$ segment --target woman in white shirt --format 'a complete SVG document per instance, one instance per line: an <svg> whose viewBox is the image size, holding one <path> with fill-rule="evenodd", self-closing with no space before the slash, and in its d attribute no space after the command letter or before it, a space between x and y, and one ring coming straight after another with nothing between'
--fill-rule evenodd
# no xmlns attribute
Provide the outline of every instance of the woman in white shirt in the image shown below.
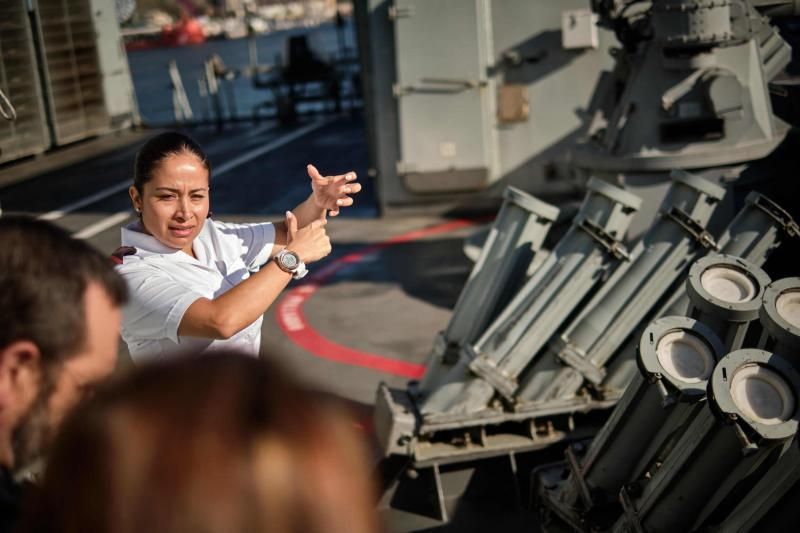
<svg viewBox="0 0 800 533"><path fill-rule="evenodd" d="M305 266L328 255L332 249L325 227L327 213L335 217L341 207L352 205L351 195L361 191L354 172L324 178L311 164L307 168L313 192L305 201L287 213L284 223L226 224L209 219L209 182L211 167L201 147L189 137L176 132L168 132L153 137L145 143L136 156L134 183L128 191L139 220L122 229L122 261L118 269L128 284L132 299L124 310L122 335L134 360L191 351L195 353L223 348L234 348L256 356L259 350L262 316L292 278L305 276Z"/></svg>

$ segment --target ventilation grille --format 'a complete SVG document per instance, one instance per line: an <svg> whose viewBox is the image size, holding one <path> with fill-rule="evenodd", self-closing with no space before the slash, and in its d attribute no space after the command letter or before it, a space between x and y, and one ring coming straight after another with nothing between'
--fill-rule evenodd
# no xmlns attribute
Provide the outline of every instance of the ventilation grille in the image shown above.
<svg viewBox="0 0 800 533"><path fill-rule="evenodd" d="M89 0L37 0L37 15L44 57L45 84L48 95L56 141L59 145L91 136L109 130L109 119L104 102L102 76L99 66L96 37Z"/></svg>
<svg viewBox="0 0 800 533"><path fill-rule="evenodd" d="M28 15L25 5L25 0L1 0L0 5L0 89L6 94L16 110L17 118L12 122L0 117L0 162L3 162L42 152L49 147L42 102L36 71L36 63Z"/></svg>

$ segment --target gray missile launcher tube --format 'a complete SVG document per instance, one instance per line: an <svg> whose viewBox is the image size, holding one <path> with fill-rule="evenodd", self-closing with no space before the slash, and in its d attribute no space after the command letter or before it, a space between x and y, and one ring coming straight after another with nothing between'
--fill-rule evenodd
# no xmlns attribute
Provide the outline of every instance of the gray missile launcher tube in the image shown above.
<svg viewBox="0 0 800 533"><path fill-rule="evenodd" d="M793 501L785 501L791 492L800 496L800 439L796 438L794 443L738 503L733 511L724 518L721 523L712 522L703 526L709 526L707 530L729 533L744 533L748 531L789 531L797 526L800 513L800 500L796 496Z"/></svg>
<svg viewBox="0 0 800 533"><path fill-rule="evenodd" d="M727 352L734 351L742 347L750 322L757 319L765 290L771 281L768 275L759 267L738 257L720 254L710 254L695 262L690 269L686 282L686 289L691 305L688 315L709 326L722 340ZM751 292L749 294L724 294L725 290L715 292L714 283L721 283L727 287L731 287L735 290ZM727 277L718 281L714 275Z"/></svg>
<svg viewBox="0 0 800 533"><path fill-rule="evenodd" d="M504 202L493 224L482 250L458 299L447 327L436 339L426 372L419 386L423 394L433 388L457 360L461 347L476 340L500 311L499 306L509 299L507 293L521 285L532 262L537 261L544 240L552 224L558 216L559 209L513 187L508 187L504 193Z"/></svg>
<svg viewBox="0 0 800 533"><path fill-rule="evenodd" d="M459 361L445 378L444 383L423 400L420 410L425 416L437 413L464 414L484 410L496 390L506 397L512 397L516 388L516 378L573 309L599 281L612 264L630 257L620 242L641 202L639 198L623 190L593 178L588 183L586 197L570 228L545 261L474 346L467 346Z"/></svg>
<svg viewBox="0 0 800 533"><path fill-rule="evenodd" d="M762 336L758 347L784 356L792 361L796 365L800 366L800 317L798 313L800 306L800 277L792 277L775 281L768 286L763 296L762 305L759 311L760 320L763 326Z"/></svg>
<svg viewBox="0 0 800 533"><path fill-rule="evenodd" d="M652 532L693 531L713 513L736 504L730 500L738 484L758 481L754 477L776 449L787 445L797 432L800 415L800 374L786 359L763 350L743 349L728 354L718 363L709 382L706 408L700 412L686 429L662 464L640 494L633 494L622 488L620 498L625 513L614 526L614 531L645 531ZM767 410L760 403L763 399L747 398L748 394L762 393L767 385L772 403ZM761 381L758 387L749 387L746 380Z"/></svg>
<svg viewBox="0 0 800 533"><path fill-rule="evenodd" d="M688 258L717 245L704 228L725 193L725 189L705 179L680 171L673 171L672 176L673 184L661 207L661 215L632 252L632 262L621 265L586 307L586 311L582 313L550 347L550 354L537 360L528 371L518 393L521 402L544 402L564 397L573 397L585 379L595 384L600 383L605 375L604 364L641 323L661 296L671 287L684 270Z"/></svg>
<svg viewBox="0 0 800 533"><path fill-rule="evenodd" d="M785 240L800 237L800 227L785 210L765 196L752 191L746 198L745 205L729 224L718 241L721 253L736 256L760 267L765 263L771 252ZM612 361L607 365L607 376L600 387L606 396L611 397L622 392L636 372L633 363L639 338L633 337L614 356ZM675 292L663 306L655 313L653 318L668 316L685 316L690 304L684 283L680 283Z"/></svg>
<svg viewBox="0 0 800 533"><path fill-rule="evenodd" d="M800 238L800 227L784 209L762 194L752 191L746 198L744 207L729 225L718 241L721 253L742 258L760 267L765 263L772 250L785 238ZM685 314L690 304L685 288L681 285L664 310L662 315L680 315Z"/></svg>
<svg viewBox="0 0 800 533"><path fill-rule="evenodd" d="M568 507L580 496L587 509L595 504L591 495L599 496L602 503L614 502L623 485L637 477L656 455L661 453L675 429L685 425L706 397L706 385L716 363L725 353L722 343L712 330L698 321L685 317L665 317L651 323L645 330L639 345L639 373L627 389L609 419L592 442L577 472L573 472L565 486L567 493L565 500ZM678 363L671 367L668 359L674 352Z"/></svg>

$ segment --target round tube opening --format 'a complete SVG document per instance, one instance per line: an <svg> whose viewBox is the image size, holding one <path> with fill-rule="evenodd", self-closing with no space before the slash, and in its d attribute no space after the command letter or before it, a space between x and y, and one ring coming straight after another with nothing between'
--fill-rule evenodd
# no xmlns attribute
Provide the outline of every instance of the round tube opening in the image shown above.
<svg viewBox="0 0 800 533"><path fill-rule="evenodd" d="M800 290L788 290L777 297L775 305L778 315L791 325L796 328L800 329Z"/></svg>
<svg viewBox="0 0 800 533"><path fill-rule="evenodd" d="M758 288L753 280L745 273L729 266L721 266L714 266L705 270L700 277L701 286L710 294L717 299L733 304L751 301L758 294Z"/></svg>
<svg viewBox="0 0 800 533"><path fill-rule="evenodd" d="M709 379L715 365L715 359L711 349L701 337L685 330L677 330L669 332L659 339L655 349L659 363L670 376L678 380L688 383L698 383Z"/></svg>
<svg viewBox="0 0 800 533"><path fill-rule="evenodd" d="M734 402L744 415L759 423L766 425L775 425L783 423L791 419L794 413L796 403L794 393L789 383L777 372L759 364L752 363L743 366L736 370L731 380L731 395Z"/></svg>

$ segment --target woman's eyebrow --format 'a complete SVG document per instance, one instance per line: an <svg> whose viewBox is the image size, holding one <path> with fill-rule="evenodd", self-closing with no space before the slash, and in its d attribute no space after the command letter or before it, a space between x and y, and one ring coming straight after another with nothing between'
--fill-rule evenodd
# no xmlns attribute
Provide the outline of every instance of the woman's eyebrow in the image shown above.
<svg viewBox="0 0 800 533"><path fill-rule="evenodd" d="M167 187L158 187L154 190L157 191L161 191L161 190L170 192L179 193L181 192L180 189L171 188ZM201 188L193 189L189 191L190 193L201 192L205 192L209 190L211 188L207 187L203 187L205 188Z"/></svg>

